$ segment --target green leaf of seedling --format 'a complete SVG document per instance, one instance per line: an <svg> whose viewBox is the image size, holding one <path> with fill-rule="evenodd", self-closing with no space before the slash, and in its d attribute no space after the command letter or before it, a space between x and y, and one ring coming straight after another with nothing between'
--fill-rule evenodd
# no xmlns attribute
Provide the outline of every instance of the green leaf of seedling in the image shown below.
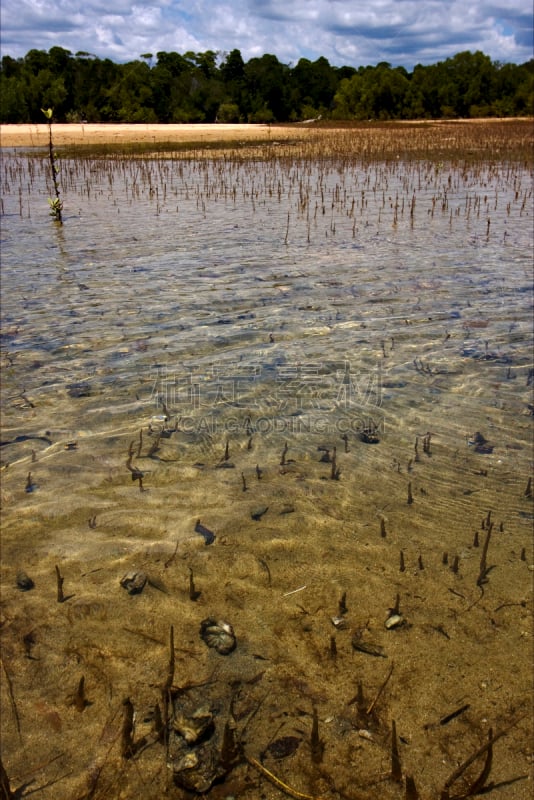
<svg viewBox="0 0 534 800"><path fill-rule="evenodd" d="M62 209L62 201L58 198L53 199L48 197L48 202L50 206L50 216L58 216Z"/></svg>

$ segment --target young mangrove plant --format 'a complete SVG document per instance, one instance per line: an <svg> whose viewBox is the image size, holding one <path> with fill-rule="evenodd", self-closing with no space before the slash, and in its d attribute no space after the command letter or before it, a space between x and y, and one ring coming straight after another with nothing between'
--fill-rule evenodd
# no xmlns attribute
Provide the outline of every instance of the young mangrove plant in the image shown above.
<svg viewBox="0 0 534 800"><path fill-rule="evenodd" d="M54 189L55 197L48 199L50 207L50 215L61 225L63 224L62 215L63 204L61 199L57 176L60 171L56 165L56 155L54 151L52 135L52 126L53 108L41 109L48 122L49 134L49 158Z"/></svg>

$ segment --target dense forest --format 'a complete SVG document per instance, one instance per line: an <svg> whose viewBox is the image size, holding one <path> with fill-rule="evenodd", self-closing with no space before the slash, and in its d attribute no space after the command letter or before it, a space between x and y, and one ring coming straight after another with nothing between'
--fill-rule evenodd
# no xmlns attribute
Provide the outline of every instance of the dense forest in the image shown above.
<svg viewBox="0 0 534 800"><path fill-rule="evenodd" d="M244 61L238 49L222 54L211 51L181 54L174 52L145 53L137 60L121 64L81 51L74 54L56 45L47 51L32 49L22 58L2 57L0 69L0 123L43 122L42 108L53 107L55 121L166 123L223 122L294 122L318 117L337 120L377 120L532 115L534 107L534 59L522 65L494 62L482 52L463 52L430 66L416 65L412 72L385 62L365 67L333 67L324 56L313 62L302 57L295 66L283 64L271 53Z"/></svg>

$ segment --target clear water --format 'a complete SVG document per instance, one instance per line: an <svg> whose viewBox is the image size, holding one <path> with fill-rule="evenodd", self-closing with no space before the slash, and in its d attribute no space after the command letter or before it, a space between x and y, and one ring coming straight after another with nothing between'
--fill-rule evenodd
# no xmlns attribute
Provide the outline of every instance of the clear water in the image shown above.
<svg viewBox="0 0 534 800"><path fill-rule="evenodd" d="M4 161L2 253L4 354L15 360L2 388L11 395L22 388L37 404L55 407L47 427L62 427L73 436L97 434L138 418L141 424L155 409L158 396L166 396L166 407L191 427L213 425L223 436L227 417L259 417L264 430L283 429L297 412L302 422L335 430L341 414L349 415L346 425L354 432L367 412L391 428L412 405L460 406L467 421L488 406L507 405L511 415L520 413L526 399L531 337L532 196L529 174L517 167L506 165L461 170L446 164L373 164L341 172L333 165L143 161L100 161L62 164L65 227L59 228L46 217L46 163L6 155ZM81 380L90 384L89 397L69 401L64 387ZM17 427L17 420L4 402L4 422ZM415 362L424 364L433 374L416 371Z"/></svg>
<svg viewBox="0 0 534 800"><path fill-rule="evenodd" d="M2 159L2 488L4 524L3 581L9 645L31 628L55 643L20 672L20 715L40 719L51 737L70 731L63 758L73 776L64 796L77 796L75 778L88 770L85 737L69 716L59 686L74 686L83 670L94 705L83 713L95 742L122 694L150 707L165 670L165 651L144 641L142 658L129 653L133 628L166 642L169 624L175 624L181 684L210 675L215 663L197 636L200 619L210 614L231 620L239 640L235 655L219 659L212 701L221 710L220 686L244 675L261 707L246 741L255 756L265 747L282 713L294 708L280 734L304 736L312 703L318 706L326 745L324 770L340 789L353 787L352 755L366 745L356 731L368 725L380 748L367 750L359 773L362 792L388 767L389 718L396 717L410 746L402 756L428 796L435 796L456 763L481 743L482 718L504 726L525 700L525 675L530 666L529 610L532 506L526 487L532 468L532 175L515 163L339 162L146 159L62 160L60 176L65 215L62 228L48 218L49 174L45 159L5 150ZM359 628L385 644L396 665L379 720L354 720L347 705L360 678L371 699L385 677L373 659L351 650L350 635ZM495 516L489 583L480 601L480 556L472 537L490 510ZM294 786L323 793L304 754L269 766ZM125 570L141 567L169 588L171 599L152 588L133 600L118 585ZM48 759L48 736L34 729L24 749L13 734L11 759L20 772L29 751ZM350 632L338 631L336 667L326 654L341 592L348 592ZM463 734L426 725L466 701L474 706ZM516 774L525 773L525 752L519 730L501 743ZM384 633L384 618L398 593L411 626ZM74 589L75 598L51 610L57 563ZM47 589L21 595L14 587L14 574L22 567ZM203 593L196 604L185 593L190 566ZM197 518L218 536L209 548L193 530ZM148 752L145 768L161 777L161 758ZM527 784L510 785L503 797L528 797ZM126 463L130 448L133 466L144 474L141 487ZM239 797L255 797L244 781ZM460 559L459 575L450 569L454 555ZM510 602L519 612L495 612ZM257 679L259 657L268 677ZM399 550L409 567L399 572Z"/></svg>

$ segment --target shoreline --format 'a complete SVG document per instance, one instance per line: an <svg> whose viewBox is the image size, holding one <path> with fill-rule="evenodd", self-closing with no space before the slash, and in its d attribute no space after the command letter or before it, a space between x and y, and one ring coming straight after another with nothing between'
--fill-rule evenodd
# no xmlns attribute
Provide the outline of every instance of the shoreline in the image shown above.
<svg viewBox="0 0 534 800"><path fill-rule="evenodd" d="M264 141L269 139L290 141L314 135L331 133L336 130L342 131L374 128L383 130L390 126L392 130L400 126L430 126L438 128L462 127L468 125L479 126L485 124L506 124L531 121L527 118L482 118L478 119L430 120L393 120L386 122L341 121L318 126L313 121L289 124L235 124L205 123L183 124L125 123L54 123L52 127L54 146L76 145L145 144L168 142L212 145L213 143L230 142L237 139L241 143L245 142ZM48 145L49 132L47 123L25 123L21 124L0 124L0 147L43 147Z"/></svg>
<svg viewBox="0 0 534 800"><path fill-rule="evenodd" d="M182 124L74 123L54 123L52 128L54 145L175 142L180 143L191 142L204 144L237 139L249 141L268 139L273 134L277 138L291 139L307 130L306 126L295 128L273 126L260 124ZM34 146L39 147L48 145L49 136L48 124L0 124L0 147Z"/></svg>

